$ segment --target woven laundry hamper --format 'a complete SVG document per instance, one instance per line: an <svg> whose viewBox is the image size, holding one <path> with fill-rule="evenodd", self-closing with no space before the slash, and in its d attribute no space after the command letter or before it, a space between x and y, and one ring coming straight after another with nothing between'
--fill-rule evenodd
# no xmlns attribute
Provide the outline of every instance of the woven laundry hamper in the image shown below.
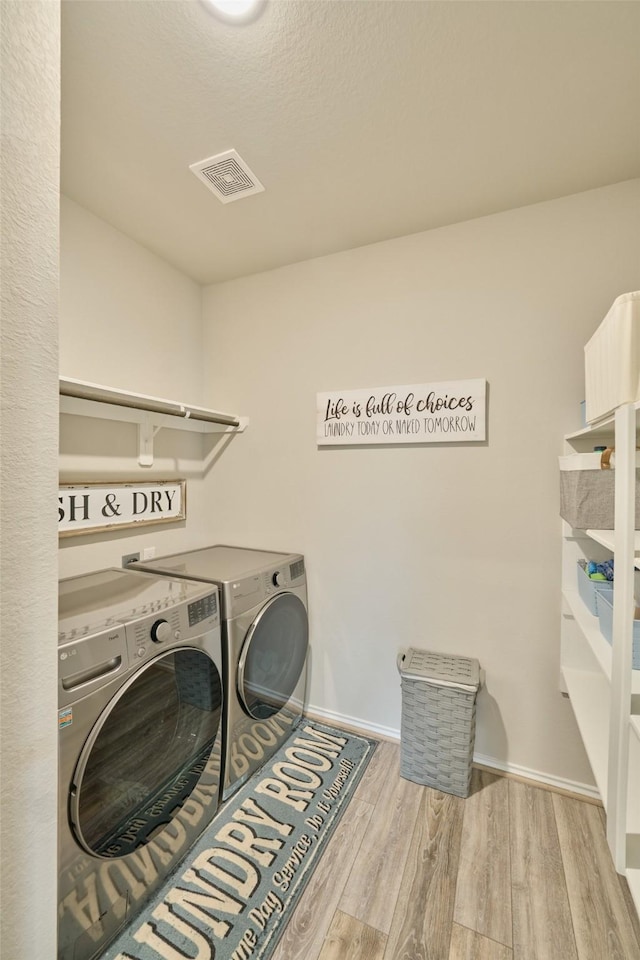
<svg viewBox="0 0 640 960"><path fill-rule="evenodd" d="M480 666L478 660L459 656L435 653L411 647L398 655L398 667L401 677L402 700L401 741L401 777L461 797L469 796L475 733L475 709L477 693L480 683Z"/></svg>

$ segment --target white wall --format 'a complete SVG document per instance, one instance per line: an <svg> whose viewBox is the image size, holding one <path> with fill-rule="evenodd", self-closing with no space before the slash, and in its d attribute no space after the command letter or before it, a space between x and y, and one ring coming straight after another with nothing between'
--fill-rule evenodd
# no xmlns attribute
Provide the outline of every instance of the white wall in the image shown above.
<svg viewBox="0 0 640 960"><path fill-rule="evenodd" d="M61 274L60 371L62 375L162 397L177 393L182 400L199 403L202 391L201 334L201 287L143 247L66 197L61 198Z"/></svg>
<svg viewBox="0 0 640 960"><path fill-rule="evenodd" d="M572 782L593 783L569 704L558 695L560 533L556 461L563 434L579 426L578 404L583 395L582 346L618 293L638 288L638 181L340 254L202 290L192 281L69 200L63 200L61 250L61 372L67 376L207 405L250 417L249 430L234 438L203 477L200 440L171 430L158 434L154 471L137 467L135 429L67 416L60 418L63 479L144 479L151 475L188 476L187 523L61 541L60 575L120 564L121 555L154 545L159 554L219 541L304 552L307 558L313 644L311 706L388 732L400 729L400 693L394 658L399 647L410 644L478 656L488 677L479 701L476 752L502 765ZM315 395L317 391L477 377L489 380L488 444L318 449L315 443Z"/></svg>
<svg viewBox="0 0 640 960"><path fill-rule="evenodd" d="M62 197L61 226L60 372L64 376L193 404L201 403L203 382L201 288L189 278L72 201ZM68 576L112 565L120 566L122 555L153 545L159 554L186 548L199 536L206 511L203 493L202 465L208 442L198 435L163 429L155 438L155 466L149 469L138 466L137 427L67 415L61 416L60 465L62 481L93 480L123 481L183 477L187 478L187 520L183 523L144 527L132 535L131 531L66 538L60 541L60 576Z"/></svg>
<svg viewBox="0 0 640 960"><path fill-rule="evenodd" d="M0 562L1 633L0 656L0 808L0 904L2 956L12 960L54 960L56 919L56 837L57 791L56 520L51 508L57 481L57 349L60 44L59 4L47 2L1 4L0 88L2 92L2 231L0 248L2 280L2 350L0 356L2 423Z"/></svg>
<svg viewBox="0 0 640 960"><path fill-rule="evenodd" d="M593 783L569 703L559 695L560 531L557 464L563 434L579 427L579 402L583 397L582 347L618 294L639 287L638 248L640 182L636 181L376 245L204 289L205 350L213 375L202 399L250 417L250 425L206 479L215 512L214 541L304 552L307 558L313 653L310 705L387 730L399 730L401 698L395 663L397 648L409 644L479 657L487 679L478 704L477 753L507 766L576 782ZM488 444L318 448L315 442L315 394L319 391L480 377L489 381Z"/></svg>

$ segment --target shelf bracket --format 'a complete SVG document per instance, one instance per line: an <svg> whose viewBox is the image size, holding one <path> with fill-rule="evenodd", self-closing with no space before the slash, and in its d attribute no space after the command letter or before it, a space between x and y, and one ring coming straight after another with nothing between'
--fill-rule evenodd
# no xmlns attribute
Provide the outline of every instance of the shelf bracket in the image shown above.
<svg viewBox="0 0 640 960"><path fill-rule="evenodd" d="M139 451L138 462L141 467L152 467L154 460L154 456L153 441L161 426L154 426L150 414L144 413L138 425L138 441Z"/></svg>

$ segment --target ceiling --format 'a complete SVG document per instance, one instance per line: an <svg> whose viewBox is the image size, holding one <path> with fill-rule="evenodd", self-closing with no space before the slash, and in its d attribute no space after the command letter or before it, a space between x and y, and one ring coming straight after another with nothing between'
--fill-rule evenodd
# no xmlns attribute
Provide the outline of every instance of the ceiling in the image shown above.
<svg viewBox="0 0 640 960"><path fill-rule="evenodd" d="M640 177L640 3L518 0L269 0L255 23L236 27L215 19L200 0L62 0L62 192L204 285L327 254ZM189 165L234 147L265 187L265 191L224 205L189 171Z"/></svg>

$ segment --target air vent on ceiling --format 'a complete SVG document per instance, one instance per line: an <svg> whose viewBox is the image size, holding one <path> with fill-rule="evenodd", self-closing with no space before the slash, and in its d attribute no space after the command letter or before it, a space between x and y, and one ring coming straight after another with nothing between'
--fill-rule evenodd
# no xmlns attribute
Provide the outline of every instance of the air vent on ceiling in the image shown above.
<svg viewBox="0 0 640 960"><path fill-rule="evenodd" d="M254 194L264 191L264 187L235 150L230 150L196 163L190 165L190 169L218 198L223 204Z"/></svg>

